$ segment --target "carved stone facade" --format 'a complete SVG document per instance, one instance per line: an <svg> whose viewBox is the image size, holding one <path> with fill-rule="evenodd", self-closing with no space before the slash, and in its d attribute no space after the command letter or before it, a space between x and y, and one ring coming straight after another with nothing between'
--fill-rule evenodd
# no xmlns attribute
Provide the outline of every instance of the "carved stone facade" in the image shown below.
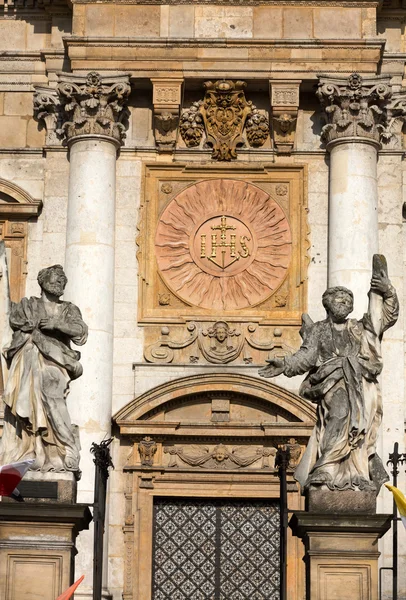
<svg viewBox="0 0 406 600"><path fill-rule="evenodd" d="M299 324L305 284L307 236L305 207L303 201L304 173L299 167L278 172L268 170L243 176L236 171L234 176L225 170L215 178L210 177L210 171L179 168L168 170L148 166L148 201L142 209L139 226L139 263L146 285L142 284L140 290L140 320L145 323L181 323L186 321L197 321L202 317L213 319L213 315L249 324L253 318L265 324L275 315L280 323ZM159 330L152 335L158 340Z"/></svg>
<svg viewBox="0 0 406 600"><path fill-rule="evenodd" d="M124 467L127 476L125 541L126 553L134 562L126 562L125 569L126 592L128 598L144 597L151 579L153 538L147 535L149 517L159 497L172 496L171 490L176 489L176 494L185 500L205 497L209 499L214 493L217 499L249 498L257 495L270 501L278 495L278 480L275 467L275 457L278 447L287 444L293 450L288 475L288 490L291 506L300 506L300 497L292 482L292 470L305 446L314 418L314 411L298 398L273 386L246 376L227 374L209 374L189 377L160 386L151 393L147 392L114 416L124 440L128 438L132 448ZM147 437L150 449L154 443L157 447L153 464L146 462L140 449ZM213 415L219 407L219 402L223 403L222 408L228 408L229 420L225 429L224 422L213 420ZM292 585L300 585L301 574L293 560L288 567ZM290 552L294 552L295 541L290 537L289 544ZM296 440L285 436L288 430L295 432ZM147 576L139 578L135 574L141 571Z"/></svg>
<svg viewBox="0 0 406 600"><path fill-rule="evenodd" d="M263 146L269 135L269 122L267 116L260 113L251 101L247 101L245 95L246 82L242 81L220 80L213 83L209 81L204 84L206 92L204 99L193 103L191 107L182 112L180 124L180 132L187 147L199 146L205 133L206 144L212 148L212 158L221 161L229 161L237 158L237 148L244 144L243 132L244 130L249 145L255 148Z"/></svg>
<svg viewBox="0 0 406 600"><path fill-rule="evenodd" d="M0 238L5 241L12 301L37 295L37 273L48 264L64 264L68 280L64 299L80 307L90 335L82 353L83 375L70 386L69 411L80 432L82 477L78 485L78 502L92 502L95 469L87 448L113 436L113 465L108 492L103 600L156 600L151 571L157 498L183 498L198 506L218 500L277 506L280 489L274 466L275 450L289 447L288 510L305 508L292 474L305 449L316 416L312 405L299 399L300 378L277 377L274 385L259 379L258 368L268 360L292 356L301 347L302 313L308 311L317 322L326 318L320 298L328 285L344 285L355 291L357 317L365 313L372 254L386 253L392 281L405 302L404 232L406 175L405 146L406 35L403 0L123 0L27 1L5 0L0 6ZM384 435L376 441L384 462L396 441L403 452L405 412L404 323L400 320L383 341L385 368L381 374ZM370 597L358 586L377 565L365 555L351 563L342 553L332 577L323 566L319 589L339 597L343 588L353 600L375 600L376 583L370 581ZM25 553L17 581L27 582L41 573L38 589L49 589L53 600L64 590L52 586L61 579L51 567L43 576L43 541L14 549L11 534L5 552ZM304 546L300 540L288 538L288 599L305 599ZM92 598L92 539L79 535L74 569L86 578L75 593L78 600ZM0 567L0 598L26 596L27 588L8 587ZM382 567L392 567L390 532L378 548ZM392 497L381 491L378 510L391 513ZM347 556L353 557L365 540L353 534ZM406 573L399 571L399 597L406 597ZM389 578L382 578L382 600L392 595ZM264 600L258 589L242 598ZM399 555L404 559L406 548L399 535ZM398 487L406 489L405 473L400 473ZM0 291L7 286L3 268Z"/></svg>
<svg viewBox="0 0 406 600"><path fill-rule="evenodd" d="M299 104L299 95L300 81L288 81L284 82L274 81L270 83L271 95L272 116L273 134L273 139L276 149L279 153L288 154L293 150L294 143Z"/></svg>
<svg viewBox="0 0 406 600"><path fill-rule="evenodd" d="M127 75L119 75L115 77L102 77L98 72L91 72L84 76L78 76L67 73L61 74L57 90L41 88L37 88L34 98L34 111L38 120L44 121L47 132L47 144L55 144L60 139L65 137L69 141L81 135L95 134L110 137L121 143L125 137L125 126L123 122L128 116L124 106L125 101L130 92L130 88Z"/></svg>
<svg viewBox="0 0 406 600"><path fill-rule="evenodd" d="M406 117L406 98L405 93L392 95L392 90L389 77L385 76L370 79L364 78L359 74L354 73L346 80L339 77L320 77L317 95L323 108L327 123L322 129L322 137L328 143L341 138L354 137L367 138L380 142L389 147L400 147L401 142L400 137L402 127Z"/></svg>

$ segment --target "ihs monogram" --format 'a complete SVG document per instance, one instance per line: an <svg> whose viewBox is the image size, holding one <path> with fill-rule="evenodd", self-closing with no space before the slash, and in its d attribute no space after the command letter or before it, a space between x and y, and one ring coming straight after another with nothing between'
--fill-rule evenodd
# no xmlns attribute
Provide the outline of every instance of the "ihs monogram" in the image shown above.
<svg viewBox="0 0 406 600"><path fill-rule="evenodd" d="M216 230L220 232L220 243L218 240L218 233L211 233L211 252L209 256L206 255L206 234L201 234L201 249L200 258L206 258L222 269L226 269L241 258L247 258L251 255L247 243L252 239L245 235L241 235L239 239L239 247L238 252L236 247L237 243L236 239L237 237L235 233L230 233L230 242L227 241L227 232L236 230L236 227L232 225L227 225L227 217L223 215L219 225L211 226L212 231ZM229 261L225 256L229 247ZM221 254L218 260L217 256L217 250L219 249Z"/></svg>

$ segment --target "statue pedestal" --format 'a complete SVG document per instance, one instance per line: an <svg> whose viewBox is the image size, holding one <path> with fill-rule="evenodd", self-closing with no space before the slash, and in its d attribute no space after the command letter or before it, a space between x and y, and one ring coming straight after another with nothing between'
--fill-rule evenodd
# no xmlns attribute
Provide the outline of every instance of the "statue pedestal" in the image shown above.
<svg viewBox="0 0 406 600"><path fill-rule="evenodd" d="M390 528L392 515L383 514L338 514L316 513L300 511L294 513L289 523L294 535L302 539L305 546L307 600L341 600L346 597L355 600L378 600L378 559L380 555L377 542Z"/></svg>
<svg viewBox="0 0 406 600"><path fill-rule="evenodd" d="M17 600L34 597L46 600L53 600L72 584L75 575L73 568L76 551L75 544L76 537L81 530L88 529L91 518L89 507L84 504L0 502L0 598L6 600ZM82 574L77 572L78 577Z"/></svg>

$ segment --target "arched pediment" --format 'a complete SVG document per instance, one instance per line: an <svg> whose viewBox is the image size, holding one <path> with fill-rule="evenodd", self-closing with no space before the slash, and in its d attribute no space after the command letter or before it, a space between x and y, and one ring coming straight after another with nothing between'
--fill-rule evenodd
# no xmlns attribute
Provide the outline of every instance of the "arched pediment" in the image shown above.
<svg viewBox="0 0 406 600"><path fill-rule="evenodd" d="M12 182L0 178L0 217L6 218L19 217L29 218L38 215L42 206L42 201L34 198L22 188Z"/></svg>
<svg viewBox="0 0 406 600"><path fill-rule="evenodd" d="M182 378L167 382L154 388L134 399L119 411L113 418L123 433L135 433L134 426L151 424L166 423L169 428L171 424L190 422L203 424L213 422L213 416L211 410L213 400L229 400L231 405L229 417L230 424L240 421L243 426L249 422L254 425L278 423L283 426L289 424L311 428L315 421L315 410L309 402L269 381L245 375L225 373L212 373Z"/></svg>

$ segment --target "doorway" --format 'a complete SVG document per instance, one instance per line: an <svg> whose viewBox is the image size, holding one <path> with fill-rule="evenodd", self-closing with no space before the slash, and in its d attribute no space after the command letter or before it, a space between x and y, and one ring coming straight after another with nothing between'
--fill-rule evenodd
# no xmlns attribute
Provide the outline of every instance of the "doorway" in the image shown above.
<svg viewBox="0 0 406 600"><path fill-rule="evenodd" d="M152 585L153 600L279 600L280 546L280 519L278 502L274 500L229 499L163 498L155 497L154 504Z"/></svg>

